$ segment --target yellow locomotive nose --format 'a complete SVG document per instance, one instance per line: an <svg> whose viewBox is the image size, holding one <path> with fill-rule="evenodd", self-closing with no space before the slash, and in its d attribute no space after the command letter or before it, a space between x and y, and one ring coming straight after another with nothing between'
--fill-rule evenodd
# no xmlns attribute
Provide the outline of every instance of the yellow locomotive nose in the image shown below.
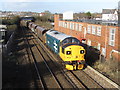
<svg viewBox="0 0 120 90"><path fill-rule="evenodd" d="M85 49L81 46L77 45L69 45L71 46L67 46L67 47L63 49L64 48L61 48L60 55L62 59L65 63L66 69L70 70L83 69L84 65L83 62L85 61L84 57L85 53Z"/></svg>
<svg viewBox="0 0 120 90"><path fill-rule="evenodd" d="M66 67L69 71L70 70L83 69L84 66L85 65L80 63L85 60L84 59L85 52L84 48L80 46L75 46L77 45L73 46L75 45L71 46L70 46L65 49L65 53L66 51L65 56L65 60L70 62L67 64L66 63Z"/></svg>
<svg viewBox="0 0 120 90"><path fill-rule="evenodd" d="M73 61L80 60L84 60L84 57L85 51L83 47L75 45L71 45L73 46L67 46L69 47L65 48L65 61Z"/></svg>

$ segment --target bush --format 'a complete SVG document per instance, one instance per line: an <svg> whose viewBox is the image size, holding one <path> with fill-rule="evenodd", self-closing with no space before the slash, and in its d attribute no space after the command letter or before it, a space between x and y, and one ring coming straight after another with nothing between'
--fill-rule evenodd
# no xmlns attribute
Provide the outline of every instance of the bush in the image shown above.
<svg viewBox="0 0 120 90"><path fill-rule="evenodd" d="M35 23L38 25L47 29L52 29L54 27L49 23L51 22L42 22L38 20L37 19Z"/></svg>
<svg viewBox="0 0 120 90"><path fill-rule="evenodd" d="M7 25L7 30L13 31L17 29L17 25L13 24L15 25Z"/></svg>
<svg viewBox="0 0 120 90"><path fill-rule="evenodd" d="M19 16L16 16L11 19L2 19L2 24L7 25L11 25L15 24L18 25L19 24L19 20L20 20Z"/></svg>
<svg viewBox="0 0 120 90"><path fill-rule="evenodd" d="M97 61L94 65L94 68L99 70L99 71L104 73L109 76L113 78L117 78L118 79L120 75L120 65L119 67L120 62L116 60L110 59L111 60L107 60L104 62Z"/></svg>

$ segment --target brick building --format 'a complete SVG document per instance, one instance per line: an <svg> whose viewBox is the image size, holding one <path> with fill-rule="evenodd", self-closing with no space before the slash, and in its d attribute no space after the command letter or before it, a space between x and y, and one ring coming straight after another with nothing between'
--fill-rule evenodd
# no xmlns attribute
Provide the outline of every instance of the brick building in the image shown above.
<svg viewBox="0 0 120 90"><path fill-rule="evenodd" d="M82 40L87 39L83 42L90 46L94 46L93 47L98 49L105 58L108 59L112 57L114 57L118 59L118 58L120 55L120 44L118 39L120 39L120 35L118 35L120 32L120 27L116 26L111 26L99 24L93 24L84 22L80 22L72 20L71 21L59 19L59 15L57 14L55 14L54 18L55 24L54 29L67 34L70 35L71 35L79 39L80 40Z"/></svg>

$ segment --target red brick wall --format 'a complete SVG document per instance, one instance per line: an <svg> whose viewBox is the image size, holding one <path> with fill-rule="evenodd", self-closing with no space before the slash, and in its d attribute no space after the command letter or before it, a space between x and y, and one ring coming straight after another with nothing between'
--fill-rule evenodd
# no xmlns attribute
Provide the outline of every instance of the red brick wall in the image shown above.
<svg viewBox="0 0 120 90"><path fill-rule="evenodd" d="M120 51L120 43L118 39L120 39L120 27L114 26L109 26L97 24L92 24L80 22L66 21L61 21L64 22L69 22L78 23L82 25L82 29L81 31L71 30L70 28L66 28L59 26L59 20L60 22L59 17L59 15L55 15L54 21L55 19L55 25L54 29L64 33L75 37L79 39L80 40L84 38L86 39L86 42L88 42L88 40L91 40L91 46L98 46L98 43L100 43L100 50L102 53L102 48L106 48L106 59L109 59L110 58L110 54L112 50L115 50ZM86 35L84 34L85 32L85 27L87 32L88 27L87 29L88 24L89 25L93 26L92 25L97 27L100 26L101 28L101 36L99 36L92 34L86 33ZM110 46L109 44L110 28L114 28L116 29L115 36L115 44L114 46ZM76 25L75 23L74 28Z"/></svg>

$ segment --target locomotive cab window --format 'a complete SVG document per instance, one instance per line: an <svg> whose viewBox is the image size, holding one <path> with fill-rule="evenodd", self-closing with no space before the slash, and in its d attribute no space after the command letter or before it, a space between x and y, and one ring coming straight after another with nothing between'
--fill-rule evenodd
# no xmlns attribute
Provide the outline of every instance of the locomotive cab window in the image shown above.
<svg viewBox="0 0 120 90"><path fill-rule="evenodd" d="M68 39L67 39L63 41L62 44L63 45L68 43Z"/></svg>
<svg viewBox="0 0 120 90"><path fill-rule="evenodd" d="M70 37L65 39L64 39L61 44L61 45L70 44L74 44L72 43L76 44L80 44L80 41L76 38Z"/></svg>
<svg viewBox="0 0 120 90"><path fill-rule="evenodd" d="M80 41L77 39L73 38L72 41L72 43L80 44Z"/></svg>

